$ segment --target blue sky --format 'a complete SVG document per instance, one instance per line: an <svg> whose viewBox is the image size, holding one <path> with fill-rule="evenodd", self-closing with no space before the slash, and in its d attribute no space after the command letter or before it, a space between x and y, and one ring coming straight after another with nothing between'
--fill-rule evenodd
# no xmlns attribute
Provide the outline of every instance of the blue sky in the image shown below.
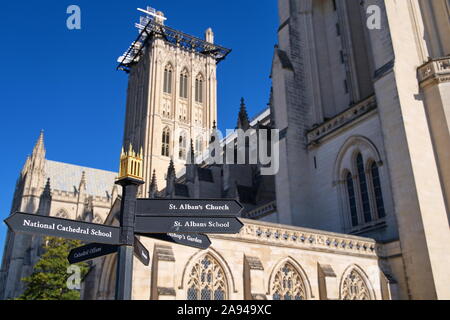
<svg viewBox="0 0 450 320"><path fill-rule="evenodd" d="M126 73L116 71L117 59L137 36L134 23L138 21L139 13L136 8L144 8L149 5L163 11L168 19L167 25L190 34L202 37L206 28L212 27L218 44L234 50L218 67L218 104L219 128L224 131L235 127L241 96L246 98L249 115L254 116L267 105L270 88L270 71L273 47L276 43L277 17L276 0L243 1L239 0L215 1L198 0L188 1L184 0L120 1L87 0L57 1L42 0L38 1L3 1L0 13L0 38L2 42L0 53L1 69L0 73L1 139L2 151L1 156L2 182L0 186L0 220L6 218L9 213L16 180L28 154L30 154L41 129L45 129L45 140L48 159L114 171L118 170L118 158L122 141L127 83ZM71 30L66 29L67 7L74 4L81 8L81 30ZM0 222L0 256L3 252L6 226Z"/></svg>

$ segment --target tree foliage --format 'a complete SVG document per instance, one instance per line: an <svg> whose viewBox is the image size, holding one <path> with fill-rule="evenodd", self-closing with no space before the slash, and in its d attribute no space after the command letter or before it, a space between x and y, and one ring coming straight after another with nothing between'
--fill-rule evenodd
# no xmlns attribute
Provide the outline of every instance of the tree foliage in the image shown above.
<svg viewBox="0 0 450 320"><path fill-rule="evenodd" d="M67 282L71 274L67 272L70 265L67 259L69 252L73 249L82 245L80 241L56 238L50 237L44 238L44 253L38 262L34 267L33 272L29 277L21 279L26 283L26 288L24 292L17 300L80 300L80 292L77 290L72 290L68 288ZM80 269L80 274L82 280L89 269L87 263L76 264Z"/></svg>

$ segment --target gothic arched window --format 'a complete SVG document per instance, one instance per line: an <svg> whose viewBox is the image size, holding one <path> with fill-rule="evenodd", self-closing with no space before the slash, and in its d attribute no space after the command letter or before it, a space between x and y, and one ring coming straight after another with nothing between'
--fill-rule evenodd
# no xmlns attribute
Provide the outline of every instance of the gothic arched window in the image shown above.
<svg viewBox="0 0 450 320"><path fill-rule="evenodd" d="M367 228L379 227L378 222L385 222L379 220L387 216L389 208L385 208L385 188L390 187L387 183L382 181L383 176L382 161L380 154L374 144L370 141L363 137L352 137L344 144L339 152L335 165L334 174L341 197L341 209L343 228L347 233L355 233L366 232Z"/></svg>
<svg viewBox="0 0 450 320"><path fill-rule="evenodd" d="M187 143L186 134L187 133L183 132L180 134L179 141L179 159L184 160L186 159L187 149Z"/></svg>
<svg viewBox="0 0 450 320"><path fill-rule="evenodd" d="M307 298L305 286L304 282L300 274L296 269L291 263L287 262L281 267L275 275L272 285L273 300L306 300Z"/></svg>
<svg viewBox="0 0 450 320"><path fill-rule="evenodd" d="M370 300L371 298L370 294L369 289L362 277L357 270L352 270L346 277L343 281L341 287L341 300Z"/></svg>
<svg viewBox="0 0 450 320"><path fill-rule="evenodd" d="M203 103L203 82L204 84L203 76L200 74L199 74L196 79L195 88L195 101L199 103Z"/></svg>
<svg viewBox="0 0 450 320"><path fill-rule="evenodd" d="M172 77L173 71L172 67L169 63L165 68L164 73L164 82L163 89L165 93L171 94L172 92L172 81L173 75Z"/></svg>
<svg viewBox="0 0 450 320"><path fill-rule="evenodd" d="M224 270L218 262L208 254L194 265L189 275L187 295L187 300L227 300L227 283Z"/></svg>
<svg viewBox="0 0 450 320"><path fill-rule="evenodd" d="M167 126L163 131L162 138L162 156L169 157L170 155L170 130Z"/></svg>
<svg viewBox="0 0 450 320"><path fill-rule="evenodd" d="M358 218L357 205L354 186L352 174L349 171L346 177L346 181L348 196L351 219L352 226L354 227L358 225Z"/></svg>
<svg viewBox="0 0 450 320"><path fill-rule="evenodd" d="M359 153L356 158L356 163L357 167L359 184L360 188L361 198L362 202L363 214L365 222L371 222L372 220L371 212L369 195L367 183L367 180L365 172L364 164L362 155Z"/></svg>
<svg viewBox="0 0 450 320"><path fill-rule="evenodd" d="M180 75L180 97L183 98L187 99L188 97L188 81L189 77L188 72L185 68Z"/></svg>
<svg viewBox="0 0 450 320"><path fill-rule="evenodd" d="M386 216L381 186L380 179L379 171L377 163L373 161L370 168L371 172L372 184L375 201L377 213L378 218L383 218Z"/></svg>

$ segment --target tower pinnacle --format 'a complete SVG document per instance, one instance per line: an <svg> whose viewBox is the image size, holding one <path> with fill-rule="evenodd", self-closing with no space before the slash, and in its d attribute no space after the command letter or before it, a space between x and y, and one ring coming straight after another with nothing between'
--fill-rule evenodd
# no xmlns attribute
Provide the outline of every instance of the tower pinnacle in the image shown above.
<svg viewBox="0 0 450 320"><path fill-rule="evenodd" d="M245 130L249 129L250 125L248 116L247 112L244 98L241 98L241 101L239 114L238 118L237 129L241 129Z"/></svg>
<svg viewBox="0 0 450 320"><path fill-rule="evenodd" d="M44 137L44 130L41 130L39 137L35 145L33 150L32 157L35 158L38 156L45 156L45 152Z"/></svg>

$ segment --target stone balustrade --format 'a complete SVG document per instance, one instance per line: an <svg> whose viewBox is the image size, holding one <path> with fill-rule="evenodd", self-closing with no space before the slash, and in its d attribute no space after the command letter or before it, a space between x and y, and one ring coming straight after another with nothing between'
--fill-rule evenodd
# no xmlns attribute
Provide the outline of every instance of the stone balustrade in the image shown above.
<svg viewBox="0 0 450 320"><path fill-rule="evenodd" d="M307 133L307 144L311 147L318 143L325 137L334 132L340 128L350 123L356 119L369 112L377 108L377 104L375 96L372 96L367 99L362 101L346 110L335 117L327 121L315 128L311 130Z"/></svg>
<svg viewBox="0 0 450 320"><path fill-rule="evenodd" d="M244 224L244 226L238 235L210 235L211 238L233 238L235 241L239 239L245 241L261 243L265 245L280 246L317 251L324 251L348 255L357 255L376 258L379 249L376 241L372 239L348 235L289 226L244 219L240 219Z"/></svg>

